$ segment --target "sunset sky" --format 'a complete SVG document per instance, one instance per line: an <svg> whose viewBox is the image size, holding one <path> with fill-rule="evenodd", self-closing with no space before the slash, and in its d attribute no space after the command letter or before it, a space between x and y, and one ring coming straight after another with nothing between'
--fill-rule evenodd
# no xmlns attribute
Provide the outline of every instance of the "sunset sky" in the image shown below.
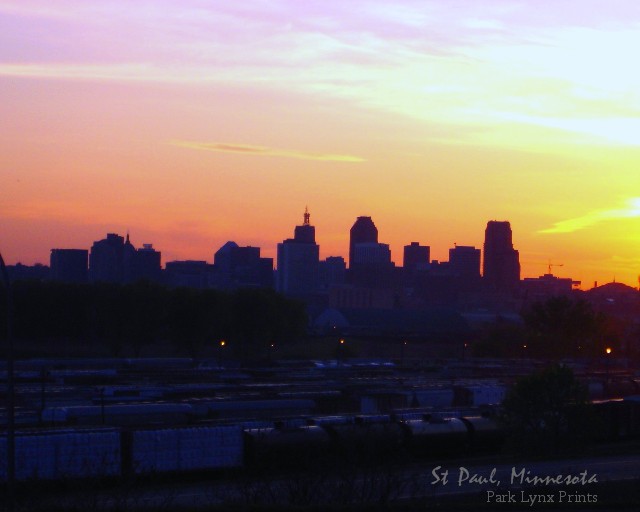
<svg viewBox="0 0 640 512"><path fill-rule="evenodd" d="M349 0L144 1L0 0L0 251L8 263L48 263L50 248L86 248L109 232L130 233L133 244L153 243L166 260L207 259L227 240L261 247L264 256L275 257L276 243L291 236L308 204L322 256L348 255L349 229L358 215L371 215L396 264L402 265L402 247L414 240L430 246L433 259L446 260L453 244L481 247L488 220L510 220L525 277L543 275L552 260L555 275L582 280L584 289L615 280L637 287L640 264L640 4L635 0Z"/></svg>

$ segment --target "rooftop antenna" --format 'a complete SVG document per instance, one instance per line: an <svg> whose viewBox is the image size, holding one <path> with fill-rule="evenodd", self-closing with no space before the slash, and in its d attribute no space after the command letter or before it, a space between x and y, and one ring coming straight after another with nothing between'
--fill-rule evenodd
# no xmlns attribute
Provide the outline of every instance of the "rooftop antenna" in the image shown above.
<svg viewBox="0 0 640 512"><path fill-rule="evenodd" d="M304 225L309 225L310 223L310 214L307 206L305 206L304 219Z"/></svg>

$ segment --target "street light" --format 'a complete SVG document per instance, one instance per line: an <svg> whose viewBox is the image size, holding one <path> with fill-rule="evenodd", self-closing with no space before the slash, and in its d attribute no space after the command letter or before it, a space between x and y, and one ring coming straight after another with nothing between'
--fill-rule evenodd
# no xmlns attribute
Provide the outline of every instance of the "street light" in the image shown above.
<svg viewBox="0 0 640 512"><path fill-rule="evenodd" d="M223 352L224 348L226 345L226 341L221 339L218 343L217 354L217 365L220 369L222 366L223 356Z"/></svg>

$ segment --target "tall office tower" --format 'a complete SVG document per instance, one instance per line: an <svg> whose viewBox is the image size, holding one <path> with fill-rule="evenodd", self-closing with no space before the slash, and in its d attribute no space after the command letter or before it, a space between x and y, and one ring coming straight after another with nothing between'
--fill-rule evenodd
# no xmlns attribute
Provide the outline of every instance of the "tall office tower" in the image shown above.
<svg viewBox="0 0 640 512"><path fill-rule="evenodd" d="M143 244L142 248L137 249L133 262L133 269L132 273L134 280L145 280L157 282L161 280L162 273L161 268L161 252L154 249L152 244Z"/></svg>
<svg viewBox="0 0 640 512"><path fill-rule="evenodd" d="M84 249L52 249L50 257L50 278L54 280L75 283L83 283L87 282L88 272L88 251Z"/></svg>
<svg viewBox="0 0 640 512"><path fill-rule="evenodd" d="M368 288L389 289L394 286L396 279L395 265L391 260L391 252L388 244L380 243L356 243L353 248L353 259L349 269L349 282L353 285Z"/></svg>
<svg viewBox="0 0 640 512"><path fill-rule="evenodd" d="M187 261L171 261L166 263L165 274L165 282L170 286L176 287L205 288L209 287L209 276L212 272L213 266L204 261L185 260Z"/></svg>
<svg viewBox="0 0 640 512"><path fill-rule="evenodd" d="M232 241L228 241L214 254L214 264L218 282L218 287L232 289L240 287L256 287L273 288L273 259L260 257L260 248L249 246L241 247Z"/></svg>
<svg viewBox="0 0 640 512"><path fill-rule="evenodd" d="M110 233L105 239L94 242L89 255L89 279L93 282L129 283L144 280L159 281L161 277L161 253L153 248L152 244L144 244L142 248L137 250L130 241L129 234L124 238L116 234Z"/></svg>
<svg viewBox="0 0 640 512"><path fill-rule="evenodd" d="M354 250L356 244L369 243L378 243L378 230L370 217L359 216L350 231L349 263L349 267L352 268L354 261Z"/></svg>
<svg viewBox="0 0 640 512"><path fill-rule="evenodd" d="M453 275L464 278L480 278L481 250L470 246L456 246L453 248L449 249L449 270Z"/></svg>
<svg viewBox="0 0 640 512"><path fill-rule="evenodd" d="M364 265L372 267L381 266L385 267L391 265L391 252L388 244L380 243L356 243L353 248L353 266L357 266Z"/></svg>
<svg viewBox="0 0 640 512"><path fill-rule="evenodd" d="M346 280L346 263L343 257L335 256L329 257L319 263L319 279L320 287L323 291L327 291L331 286L344 284Z"/></svg>
<svg viewBox="0 0 640 512"><path fill-rule="evenodd" d="M513 248L511 227L509 221L489 221L485 233L483 271L483 280L492 288L499 291L507 291L512 290L518 286L520 279L520 273L519 252Z"/></svg>
<svg viewBox="0 0 640 512"><path fill-rule="evenodd" d="M96 282L100 281L121 283L124 278L124 238L116 234L109 233L105 239L94 242L91 249L89 257L89 277L92 282Z"/></svg>
<svg viewBox="0 0 640 512"><path fill-rule="evenodd" d="M287 239L277 245L277 290L287 295L300 296L310 295L317 292L319 283L318 275L319 259L319 247L315 242L315 227L310 225L310 213L305 209L303 225L295 227L294 239Z"/></svg>
<svg viewBox="0 0 640 512"><path fill-rule="evenodd" d="M412 272L418 270L424 270L428 268L430 257L430 246L422 246L417 242L411 242L411 245L404 246L403 267L406 272Z"/></svg>

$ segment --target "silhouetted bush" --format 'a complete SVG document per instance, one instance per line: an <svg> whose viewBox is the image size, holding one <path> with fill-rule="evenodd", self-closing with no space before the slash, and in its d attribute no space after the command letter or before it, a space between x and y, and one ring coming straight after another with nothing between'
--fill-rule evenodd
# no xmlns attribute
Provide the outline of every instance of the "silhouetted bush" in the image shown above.
<svg viewBox="0 0 640 512"><path fill-rule="evenodd" d="M519 379L509 391L503 403L502 420L509 431L508 446L514 451L538 454L557 453L583 447L594 438L596 422L592 406L588 400L588 392L585 386L576 379L569 368L557 365Z"/></svg>

